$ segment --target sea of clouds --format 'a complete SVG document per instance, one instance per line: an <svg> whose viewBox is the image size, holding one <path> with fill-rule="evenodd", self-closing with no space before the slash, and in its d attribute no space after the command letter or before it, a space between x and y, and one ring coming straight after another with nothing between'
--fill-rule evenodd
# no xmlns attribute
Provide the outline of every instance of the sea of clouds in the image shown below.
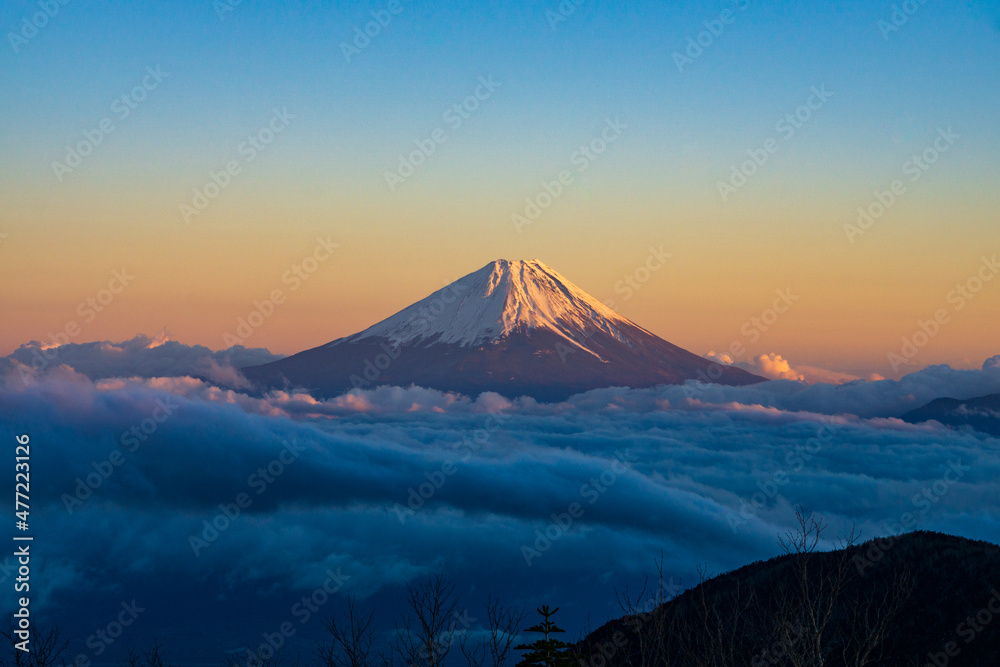
<svg viewBox="0 0 1000 667"><path fill-rule="evenodd" d="M940 396L967 398L1000 392L1000 356L987 361L979 371L933 366L896 380L856 381L838 385L779 380L748 387L700 386L593 390L556 405L486 394L473 398L418 387L360 390L326 401L301 393L249 391L237 367L278 358L265 351L237 349L221 352L140 337L127 342L62 346L52 362L32 369L30 344L0 362L0 438L9 443L28 432L32 448L33 608L41 622L62 625L75 653L99 661L130 643L182 644L199 657L255 645L287 620L295 630L285 649L306 651L322 632L321 617L339 611L349 592L377 611L388 629L400 612L401 588L437 571L448 574L477 618L477 605L488 592L520 605L554 604L573 635L616 614L615 589L638 583L660 557L674 588L696 584L699 565L717 573L779 554L776 537L792 525L796 505L822 514L829 525L827 546L856 526L866 538L897 531L904 516L914 516L915 527L994 541L1000 532L1000 441L979 433L902 422L897 417ZM143 610L114 646L93 638L134 600ZM8 587L15 576L10 557L0 560L0 586ZM326 585L332 590L321 605L300 605Z"/></svg>

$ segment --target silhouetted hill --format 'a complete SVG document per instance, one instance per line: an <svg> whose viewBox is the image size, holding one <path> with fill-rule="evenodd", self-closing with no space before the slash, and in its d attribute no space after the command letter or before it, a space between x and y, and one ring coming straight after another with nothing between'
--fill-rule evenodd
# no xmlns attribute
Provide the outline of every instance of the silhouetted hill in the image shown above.
<svg viewBox="0 0 1000 667"><path fill-rule="evenodd" d="M609 665L724 665L728 667L820 663L829 667L868 664L883 667L1000 665L1000 546L931 532L916 532L831 552L795 554L755 563L706 581L652 611L611 621L580 642L585 664L600 665L599 652ZM818 647L824 662L793 662L782 656L805 653L811 647ZM862 662L855 655L867 653L869 662Z"/></svg>
<svg viewBox="0 0 1000 667"><path fill-rule="evenodd" d="M930 420L934 420L946 425L954 427L967 426L1000 438L1000 393L966 400L948 398L939 398L918 409L909 412L902 416L903 420L913 424Z"/></svg>

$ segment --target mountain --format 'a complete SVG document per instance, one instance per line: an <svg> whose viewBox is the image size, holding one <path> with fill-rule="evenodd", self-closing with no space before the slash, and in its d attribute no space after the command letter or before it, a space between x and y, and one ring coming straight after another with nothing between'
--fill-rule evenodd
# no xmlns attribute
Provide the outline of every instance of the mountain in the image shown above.
<svg viewBox="0 0 1000 667"><path fill-rule="evenodd" d="M577 644L579 664L631 665L725 665L729 667L757 667L763 665L800 665L906 667L925 665L978 667L1000 664L1000 546L938 533L920 531L876 540L830 552L795 553L756 563L707 580L660 605L646 605L597 629Z"/></svg>
<svg viewBox="0 0 1000 667"><path fill-rule="evenodd" d="M1000 393L966 400L950 398L939 398L902 416L903 420L913 424L933 420L952 427L970 427L1000 438Z"/></svg>
<svg viewBox="0 0 1000 667"><path fill-rule="evenodd" d="M645 387L697 379L739 386L764 380L738 368L721 366L665 341L611 310L542 262L496 260L363 331L271 363L242 369L247 378L262 387L303 388L319 396L332 396L360 387L383 385L415 385L475 396L489 390L510 397L525 395L544 401L562 400L582 391L611 386Z"/></svg>

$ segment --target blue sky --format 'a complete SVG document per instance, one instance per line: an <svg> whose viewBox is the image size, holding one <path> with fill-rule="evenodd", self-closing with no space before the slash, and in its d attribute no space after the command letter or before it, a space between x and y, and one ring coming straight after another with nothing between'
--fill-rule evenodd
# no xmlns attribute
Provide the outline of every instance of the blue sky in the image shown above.
<svg viewBox="0 0 1000 667"><path fill-rule="evenodd" d="M1 342L4 352L61 326L78 299L76 275L92 286L124 259L148 269L131 293L129 311L108 313L89 336L118 340L168 327L184 341L218 347L221 333L321 233L337 232L345 253L259 342L285 354L351 333L496 258L541 258L594 294L604 294L655 245L667 243L680 259L671 278L656 280L622 312L670 341L702 353L728 344L734 330L775 290L795 282L824 308L787 324L762 350L855 372L883 371L885 353L963 277L995 239L1000 103L1000 6L995 2L927 2L892 33L878 26L893 16L892 2L582 3L563 22L550 21L559 3L405 3L367 47L346 59L341 47L390 3L241 2L222 15L210 1L133 4L72 0L25 42L0 48L0 191L7 205L0 215L0 232L10 235L0 271L19 296L0 303L16 324ZM848 245L842 227L899 175L902 164L950 126L962 141L862 244ZM190 227L177 211L278 108L295 115L287 133ZM518 234L510 220L610 118L627 123L625 134L536 225ZM51 165L110 113L112 102L141 82L147 67L160 67L168 76L78 169L59 182ZM482 75L502 84L396 192L387 189L385 173L442 123L444 112L473 93ZM775 133L776 122L806 103L814 86L825 86L833 95L731 200L721 201L717 184ZM996 350L981 332L995 310L972 314L937 341L925 360L976 367ZM36 2L4 2L0 26L14 34L41 9ZM859 345L853 318L875 310L883 314L867 346ZM701 32L704 50L680 71L675 60ZM704 30L726 10L732 18L710 41Z"/></svg>

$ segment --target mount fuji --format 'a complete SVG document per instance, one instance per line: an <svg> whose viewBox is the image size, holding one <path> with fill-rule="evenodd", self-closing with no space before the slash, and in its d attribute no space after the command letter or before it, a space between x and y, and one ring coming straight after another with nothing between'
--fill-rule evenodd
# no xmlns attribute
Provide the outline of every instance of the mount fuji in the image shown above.
<svg viewBox="0 0 1000 667"><path fill-rule="evenodd" d="M368 388L381 385L420 386L474 396L489 390L512 398L524 395L544 401L558 401L587 390L616 386L639 388L698 379L731 385L747 385L765 380L739 368L720 366L674 345L621 316L540 261L496 260L365 330L275 362L241 369L248 379L265 388L303 388L318 396L331 397L356 388Z"/></svg>

